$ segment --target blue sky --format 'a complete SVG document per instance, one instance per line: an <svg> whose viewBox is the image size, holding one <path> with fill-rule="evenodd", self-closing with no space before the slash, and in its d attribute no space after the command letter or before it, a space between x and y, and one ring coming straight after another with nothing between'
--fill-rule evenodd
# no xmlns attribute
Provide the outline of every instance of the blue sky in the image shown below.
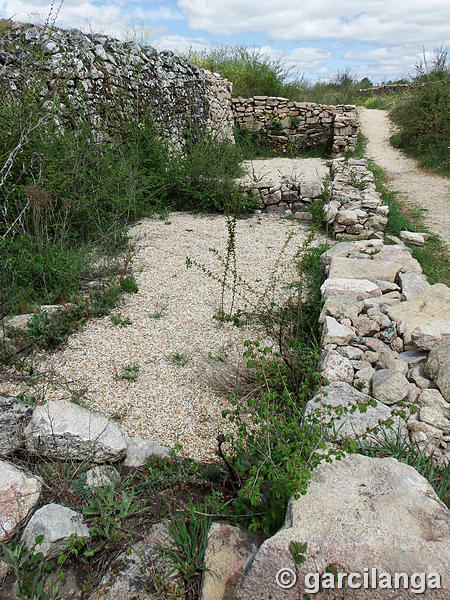
<svg viewBox="0 0 450 600"><path fill-rule="evenodd" d="M424 49L429 59L434 48L448 45L450 34L450 5L448 0L311 0L189 0L64 0L55 25L63 27L76 27L89 32L103 32L124 39L129 39L176 51L210 48L224 44L245 44L282 61L300 75L312 80L331 78L339 69L349 67L356 76L368 76L375 81L394 79L411 74ZM45 0L0 0L0 15L28 22L44 22L52 3ZM53 5L55 12L61 0L54 0Z"/></svg>

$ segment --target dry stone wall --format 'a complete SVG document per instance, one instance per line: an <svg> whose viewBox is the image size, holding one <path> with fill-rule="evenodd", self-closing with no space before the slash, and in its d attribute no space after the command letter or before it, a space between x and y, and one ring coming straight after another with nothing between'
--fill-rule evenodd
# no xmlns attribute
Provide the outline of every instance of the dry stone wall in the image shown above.
<svg viewBox="0 0 450 600"><path fill-rule="evenodd" d="M349 413L339 425L339 435L361 435L393 415L395 429L385 430L387 436L396 436L399 428L402 433L440 460L449 463L450 456L450 289L442 284L430 285L408 247L403 245L385 245L382 240L371 240L338 243L321 256L329 276L321 287L324 304L320 319L322 330L321 344L322 348L321 364L322 374L329 382L307 406L307 413L330 405L348 409L353 404L367 404L372 396L377 402L377 406L370 406L365 413ZM395 414L405 412L406 426Z"/></svg>
<svg viewBox="0 0 450 600"><path fill-rule="evenodd" d="M222 78L219 74L204 69L205 80L207 85L206 92L206 96L209 107L206 126L207 132L216 136L220 141L227 140L234 141L234 119L232 109L232 83Z"/></svg>
<svg viewBox="0 0 450 600"><path fill-rule="evenodd" d="M0 90L14 94L34 84L39 85L41 97L53 98L52 92L58 92L57 101L64 99L57 111L61 122L76 127L78 117L88 117L96 129L101 132L105 125L105 115L114 114L140 116L144 110L150 109L159 130L168 135L177 146L182 146L186 129L193 126L200 131L208 131L222 138L232 138L231 115L229 111L231 100L231 85L215 74L206 73L170 51L157 52L154 48L131 42L123 42L103 35L85 34L75 28L71 31L4 21L0 38Z"/></svg>
<svg viewBox="0 0 450 600"><path fill-rule="evenodd" d="M280 97L256 96L252 98L233 98L233 111L236 124L246 130L258 132L262 135L266 136L274 147L282 151L292 148L302 149L323 146L328 147L333 154L354 151L357 142L358 124L355 105L342 105L334 106L303 102L296 102Z"/></svg>
<svg viewBox="0 0 450 600"><path fill-rule="evenodd" d="M352 158L346 160L342 157L328 161L330 175L326 185L319 181L306 181L301 177L282 175L278 181L263 179L254 182L248 175L236 181L237 185L251 195L257 200L258 210L290 216L303 221L311 219L311 203L316 200L325 202L323 206L325 221L327 226L336 239L345 240L362 240L372 238L383 238L385 228L387 224L389 209L383 202L381 196L376 190L373 173L369 169L366 159ZM329 195L329 201L324 201Z"/></svg>
<svg viewBox="0 0 450 600"><path fill-rule="evenodd" d="M373 173L369 170L367 160L352 158L346 161L343 157L330 161L330 201L325 204L324 209L326 222L331 229L336 239L367 239L371 237L382 237L388 220L389 207L383 204L381 196L376 190Z"/></svg>

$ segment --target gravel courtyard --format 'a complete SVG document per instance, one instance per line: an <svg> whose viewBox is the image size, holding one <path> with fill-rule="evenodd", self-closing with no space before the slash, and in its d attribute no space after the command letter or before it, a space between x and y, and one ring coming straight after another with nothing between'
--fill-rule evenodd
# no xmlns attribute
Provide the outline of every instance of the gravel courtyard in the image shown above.
<svg viewBox="0 0 450 600"><path fill-rule="evenodd" d="M66 383L53 388L46 376L46 400L71 396L69 390L84 390L88 407L118 420L119 427L125 432L143 437L165 445L181 444L186 455L198 459L211 459L214 455L217 435L227 429L221 414L228 401L216 385L217 371L227 364L238 364L242 356L244 340L262 337L256 326L237 327L230 323L223 323L214 318L220 305L220 285L196 268L186 268L186 256L206 264L219 275L223 271L210 249L215 247L223 256L226 251L227 230L225 216L197 216L186 213L173 213L164 221L158 218L143 220L130 231L138 243L138 251L132 262L139 289L138 293L126 295L123 304L112 312L131 319L132 325L121 327L113 324L109 316L89 321L84 329L72 335L63 350L42 356L38 369L55 371L52 380ZM273 215L256 215L237 222L237 268L240 275L258 290L263 290L289 232L297 233L286 251L285 280L292 280L294 275L291 257L307 233L307 226ZM136 382L120 380L123 366L139 365ZM30 391L11 386L10 392Z"/></svg>

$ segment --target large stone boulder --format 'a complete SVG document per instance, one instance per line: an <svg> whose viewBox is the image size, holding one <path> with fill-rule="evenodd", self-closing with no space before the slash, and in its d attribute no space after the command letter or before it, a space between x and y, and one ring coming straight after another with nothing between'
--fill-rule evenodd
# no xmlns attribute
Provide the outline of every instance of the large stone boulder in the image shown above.
<svg viewBox="0 0 450 600"><path fill-rule="evenodd" d="M20 447L24 442L24 438L23 429L31 418L33 410L32 406L26 403L11 397L4 396L0 396L0 454L5 456L12 453Z"/></svg>
<svg viewBox="0 0 450 600"><path fill-rule="evenodd" d="M251 533L238 527L222 523L213 523L210 528L208 536L208 543L205 554L204 563L206 570L203 575L202 586L199 600L232 600L235 588L246 566L250 560L254 556L263 540L260 536Z"/></svg>
<svg viewBox="0 0 450 600"><path fill-rule="evenodd" d="M436 383L446 401L450 403L450 337L447 337L436 343L429 353L425 368L425 374Z"/></svg>
<svg viewBox="0 0 450 600"><path fill-rule="evenodd" d="M353 383L354 371L350 360L335 350L329 349L331 350L324 350L321 355L320 368L322 376L330 382L337 381L345 381L350 384Z"/></svg>
<svg viewBox="0 0 450 600"><path fill-rule="evenodd" d="M35 512L26 526L22 535L22 539L25 543L28 549L32 550L37 553L42 553L44 557L49 558L55 557L67 548L67 542L72 535L85 540L89 539L89 530L86 524L82 523L82 515L64 506L52 503L42 507ZM41 544L36 544L35 539L39 536L43 536L43 540Z"/></svg>
<svg viewBox="0 0 450 600"><path fill-rule="evenodd" d="M402 300L411 300L415 296L430 286L427 279L423 274L419 273L401 273L399 276L399 281L401 286L402 292Z"/></svg>
<svg viewBox="0 0 450 600"><path fill-rule="evenodd" d="M432 389L424 389L421 393L418 399L418 403L420 407L419 416L419 420L442 430L446 433L450 433L450 404L446 402L438 390Z"/></svg>
<svg viewBox="0 0 450 600"><path fill-rule="evenodd" d="M450 320L447 318L433 320L432 322L420 325L413 330L411 334L411 338L414 345L419 348L425 350L431 350L435 343L442 340L444 338L450 336Z"/></svg>
<svg viewBox="0 0 450 600"><path fill-rule="evenodd" d="M377 253L373 255L373 260L378 261L392 261L402 263L402 272L410 272L421 273L422 271L420 264L417 260L413 258L411 249L402 244L396 244L392 245L384 245Z"/></svg>
<svg viewBox="0 0 450 600"><path fill-rule="evenodd" d="M443 284L435 284L425 289L406 302L391 306L387 309L387 313L390 318L398 324L404 321L404 331L403 335L405 344L412 344L412 335L413 331L424 326L433 324L437 327L440 325L444 326L450 322L450 288ZM431 330L427 332L428 336L432 333ZM429 350L431 346L428 345L425 349Z"/></svg>
<svg viewBox="0 0 450 600"><path fill-rule="evenodd" d="M392 458L371 458L353 454L342 461L321 465L313 471L308 491L297 500L290 499L284 528L264 542L237 587L234 598L244 600L255 600L271 598L275 600L299 600L305 593L317 600L344 597L348 600L385 600L396 597L411 599L417 597L412 588L419 586L412 574L440 574L442 589L429 589L419 597L436 600L444 600L450 597L450 585L448 566L448 550L450 543L450 512L439 499L430 485L415 469ZM363 589L365 572L372 576L372 569L377 569L379 580L382 573L406 573L411 589L383 589L380 584L374 589ZM360 574L360 578L352 581L361 589L351 589L344 578L345 592L338 589L323 589L313 594L315 585L329 566L336 566L337 573ZM307 544L304 563L298 564L293 560L292 543ZM436 578L426 582L436 586ZM277 586L277 579L284 587Z"/></svg>
<svg viewBox="0 0 450 600"><path fill-rule="evenodd" d="M322 284L321 288L322 298L325 300L330 297L335 296L350 296L356 300L361 300L381 296L382 292L379 286L373 282L366 279L334 278L329 278Z"/></svg>
<svg viewBox="0 0 450 600"><path fill-rule="evenodd" d="M325 265L329 265L333 258L339 257L346 258L355 258L360 259L362 256L377 255L383 246L382 240L366 240L368 241L363 241L341 242L333 246L321 255L321 262Z"/></svg>
<svg viewBox="0 0 450 600"><path fill-rule="evenodd" d="M326 317L323 325L321 341L321 345L324 346L328 344L335 344L339 346L345 346L355 337L355 330L339 323L337 320L332 317Z"/></svg>
<svg viewBox="0 0 450 600"><path fill-rule="evenodd" d="M319 317L319 323L323 323L326 317L330 316L339 321L344 318L348 318L352 319L358 316L363 307L361 302L357 301L350 297L342 296L330 296L325 302Z"/></svg>
<svg viewBox="0 0 450 600"><path fill-rule="evenodd" d="M0 542L11 536L19 525L24 522L37 504L41 495L42 484L37 478L8 462L0 460Z"/></svg>
<svg viewBox="0 0 450 600"><path fill-rule="evenodd" d="M160 445L153 441L144 439L138 436L126 437L127 450L126 451L126 457L124 462L124 466L131 467L142 467L147 461L153 457L166 458L171 454L169 448Z"/></svg>
<svg viewBox="0 0 450 600"><path fill-rule="evenodd" d="M97 463L120 460L125 456L126 448L126 441L116 426L106 418L66 400L57 400L36 407L31 420L25 431L25 435L27 448L30 452L60 459L91 460Z"/></svg>
<svg viewBox="0 0 450 600"><path fill-rule="evenodd" d="M403 426L398 416L391 417L391 410L382 403L378 403L374 406L369 405L370 397L354 388L346 382L333 382L326 386L307 403L305 409L305 414L318 416L323 423L333 423L336 439L347 437L355 438L370 432L375 428L379 428L381 435L390 438L396 438L400 427L402 431ZM391 426L379 425L380 421L383 423L392 418L395 423ZM369 437L372 439L373 433ZM362 410L357 409L361 406Z"/></svg>

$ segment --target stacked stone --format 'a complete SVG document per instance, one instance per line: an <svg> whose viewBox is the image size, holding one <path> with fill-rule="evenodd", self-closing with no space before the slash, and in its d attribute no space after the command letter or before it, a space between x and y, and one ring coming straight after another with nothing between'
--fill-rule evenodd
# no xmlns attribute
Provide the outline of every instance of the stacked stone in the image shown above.
<svg viewBox="0 0 450 600"><path fill-rule="evenodd" d="M182 147L187 121L202 132L205 128L224 137L230 137L230 126L231 114L225 121L226 129L222 131L222 113L218 112L215 94L231 94L228 82L221 84L217 76L213 80L200 69L169 51L157 52L154 48L131 42L124 42L102 35L87 35L75 29L69 31L40 26L31 26L13 22L6 22L0 40L0 89L15 94L21 89L35 85L42 86L40 92L42 97L47 97L56 105L58 118L63 124L70 123L73 127L79 118L89 118L92 124L99 132L103 131L105 110L109 118L114 115L140 117L145 110L150 109L159 130L169 136L177 147ZM61 97L68 99L70 103L58 103ZM55 99L53 92L59 93Z"/></svg>
<svg viewBox="0 0 450 600"><path fill-rule="evenodd" d="M345 161L342 157L329 162L330 170L330 179L331 199L324 207L326 221L331 228L336 239L351 239L362 240L374 237L382 238L387 223L388 207L382 203L381 195L376 191L373 174L368 168L366 160L353 158Z"/></svg>
<svg viewBox="0 0 450 600"><path fill-rule="evenodd" d="M310 148L323 146L332 149L334 153L353 151L355 147L358 128L355 105L347 105L334 106L305 102L296 102L280 97L256 96L252 98L233 97L232 106L236 124L245 130L256 131L267 137L271 144L280 151L286 152L288 148Z"/></svg>
<svg viewBox="0 0 450 600"><path fill-rule="evenodd" d="M349 152L354 152L357 144L358 126L358 120L356 114L356 107L353 105L339 105L335 107L335 115L333 125L332 154L339 154Z"/></svg>
<svg viewBox="0 0 450 600"><path fill-rule="evenodd" d="M258 182L251 182L248 178L244 178L235 180L236 184L243 190L249 193L257 199L258 203L258 208L268 213L283 214L287 216L292 215L296 218L302 220L307 220L309 215L309 207L312 201L322 196L324 189L323 184L317 181L307 182L291 177L284 177L278 181L262 180Z"/></svg>
<svg viewBox="0 0 450 600"><path fill-rule="evenodd" d="M219 74L204 69L206 85L207 83L206 95L209 106L208 117L206 127L207 132L217 136L219 141L227 140L234 141L234 119L232 109L232 83L227 80L222 78Z"/></svg>
<svg viewBox="0 0 450 600"><path fill-rule="evenodd" d="M381 239L339 243L321 256L329 276L321 288L324 304L320 319L322 330L321 344L322 348L321 365L323 375L329 382L314 399L308 403L307 411L312 412L323 402L328 405L348 407L353 403L366 404L372 396L377 402L376 408L371 406L363 413L357 411L344 418L339 435L363 435L365 431L390 418L392 409L406 412L406 423L394 417L395 430L385 428L385 434L392 437L400 432L442 461L448 462L450 458L450 289L442 284L429 285L410 249L403 245L385 245ZM403 405L412 405L415 410L408 409Z"/></svg>

